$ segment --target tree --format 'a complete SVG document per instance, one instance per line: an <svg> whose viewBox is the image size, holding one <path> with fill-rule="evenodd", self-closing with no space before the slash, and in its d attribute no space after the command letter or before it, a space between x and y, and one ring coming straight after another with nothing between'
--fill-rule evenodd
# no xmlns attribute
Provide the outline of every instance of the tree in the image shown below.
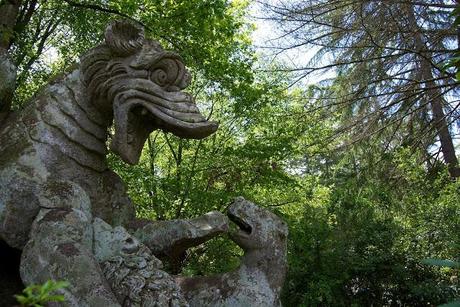
<svg viewBox="0 0 460 307"><path fill-rule="evenodd" d="M425 152L428 163L440 153L433 153L433 144L439 141L439 148L452 177L460 177L460 171L452 137L456 133L459 113L458 85L453 71L444 69L444 64L455 55L457 40L457 30L451 13L457 4L451 1L432 0L418 1L382 1L358 0L336 1L313 0L309 1L294 1L261 2L270 15L266 19L274 21L283 32L277 45L272 47L281 53L296 48L313 48L317 54L306 64L284 69L295 73L298 81L317 72L334 70L338 76L329 83L334 85L316 93L316 103L310 104L309 108L325 108L338 111L344 116L342 124L336 129L336 133L352 133L347 143L354 143L363 139L377 136L384 137L383 150L393 149L402 144L408 144Z"/></svg>

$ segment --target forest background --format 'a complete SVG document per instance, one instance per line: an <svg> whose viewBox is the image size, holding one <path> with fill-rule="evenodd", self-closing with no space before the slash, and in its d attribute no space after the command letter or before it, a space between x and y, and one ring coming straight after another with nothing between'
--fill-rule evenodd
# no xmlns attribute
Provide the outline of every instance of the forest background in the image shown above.
<svg viewBox="0 0 460 307"><path fill-rule="evenodd" d="M446 0L316 0L302 1L148 0L90 1L68 0L1 0L0 5L0 51L11 55L18 69L15 93L0 106L0 116L24 107L30 97L55 76L64 72L78 60L78 56L101 41L106 24L113 19L127 18L143 25L148 35L181 54L194 77L190 90L204 113L221 124L218 132L204 140L185 140L157 131L150 135L138 166L127 166L115 156L108 157L112 167L126 182L139 216L161 220L193 217L212 210L224 211L233 198L240 195L275 212L288 222L290 233L288 245L289 270L282 297L284 306L434 306L460 298L460 171L458 163L459 101L459 3ZM230 270L237 266L242 251L227 238L217 238L191 251L169 269L188 275L210 274ZM256 24L268 27L255 36Z"/></svg>

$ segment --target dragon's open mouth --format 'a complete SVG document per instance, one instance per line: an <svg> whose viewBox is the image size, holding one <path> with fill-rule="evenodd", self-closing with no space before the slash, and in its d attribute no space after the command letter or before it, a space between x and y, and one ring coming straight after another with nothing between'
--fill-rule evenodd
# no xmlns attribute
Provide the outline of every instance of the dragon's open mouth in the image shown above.
<svg viewBox="0 0 460 307"><path fill-rule="evenodd" d="M114 104L114 113L115 133L111 145L111 149L121 157L126 163L135 164L138 162L145 141L150 133L155 129L160 129L164 131L170 132L180 137L194 139L200 139L206 137L216 131L218 126L215 122L207 121L201 114L193 101L175 102L169 102L158 97L154 97L135 91L133 91L119 97Z"/></svg>
<svg viewBox="0 0 460 307"><path fill-rule="evenodd" d="M241 231L248 235L250 235L252 232L252 227L242 219L230 211L229 211L227 215L228 215L229 219L238 226Z"/></svg>

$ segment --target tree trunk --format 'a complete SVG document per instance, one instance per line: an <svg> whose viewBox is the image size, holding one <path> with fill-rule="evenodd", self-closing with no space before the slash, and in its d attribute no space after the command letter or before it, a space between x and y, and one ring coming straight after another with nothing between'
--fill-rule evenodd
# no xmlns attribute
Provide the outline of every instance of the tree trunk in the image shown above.
<svg viewBox="0 0 460 307"><path fill-rule="evenodd" d="M427 98L429 99L433 118L433 124L440 141L441 150L443 154L444 160L448 167L450 175L455 178L460 177L460 169L458 166L458 160L456 156L455 149L449 129L449 124L444 113L443 106L446 103L434 79L431 63L429 61L432 57L431 53L426 51L427 49L422 39L421 30L416 21L412 5L408 10L408 16L411 27L414 33L415 46L420 67L421 84L424 84L427 92Z"/></svg>
<svg viewBox="0 0 460 307"><path fill-rule="evenodd" d="M9 113L11 108L11 102L15 88L16 78L16 71L17 69L8 55L8 50L10 47L14 34L14 29L21 2L21 0L6 0L0 7L0 126Z"/></svg>
<svg viewBox="0 0 460 307"><path fill-rule="evenodd" d="M443 106L443 98L437 89L430 89L428 94L430 99L430 103L433 115L433 123L437 131L441 146L441 150L443 154L444 160L448 167L451 176L455 178L460 177L460 169L458 166L458 160L456 156L455 149L449 130L448 124L444 113ZM436 86L435 82L431 81L426 82L426 86L430 88ZM428 75L423 79L428 80L433 78L430 70Z"/></svg>
<svg viewBox="0 0 460 307"><path fill-rule="evenodd" d="M21 2L20 0L6 0L5 3L0 6L0 23L1 21L0 28L1 32L0 41L0 53L5 52L9 49L12 39L14 32L14 27L16 24L16 20Z"/></svg>

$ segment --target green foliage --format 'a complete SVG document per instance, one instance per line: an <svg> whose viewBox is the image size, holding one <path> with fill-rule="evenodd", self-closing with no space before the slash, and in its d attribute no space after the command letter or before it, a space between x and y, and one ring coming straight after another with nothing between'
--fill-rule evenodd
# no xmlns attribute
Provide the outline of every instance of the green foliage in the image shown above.
<svg viewBox="0 0 460 307"><path fill-rule="evenodd" d="M441 267L445 267L453 269L457 269L460 268L460 263L456 261L439 259L434 259L430 258L432 259L425 259L421 262L428 265L431 265ZM460 300L455 300L457 301L453 301L446 304L440 305L440 307L451 307L460 306Z"/></svg>
<svg viewBox="0 0 460 307"><path fill-rule="evenodd" d="M328 197L318 200L318 188L312 188L311 202L307 202L300 213L296 206L291 215L287 215L290 228L290 268L284 294L284 304L291 306L351 306L389 305L393 301L398 306L423 306L448 302L459 294L455 271L439 270L421 265L421 260L428 257L453 258L459 255L458 219L459 182L451 182L445 168L435 175L429 174L414 154L403 148L392 155L386 155L378 160L370 145L366 143L364 155L359 155L359 147L342 155L342 162L337 163L333 175L320 179L318 183L324 182L320 191L326 189Z"/></svg>
<svg viewBox="0 0 460 307"><path fill-rule="evenodd" d="M455 261L450 260L438 259L424 259L422 262L422 263L430 265L438 266L443 267L456 268L460 268L460 263Z"/></svg>
<svg viewBox="0 0 460 307"><path fill-rule="evenodd" d="M55 294L56 291L60 290L69 286L69 283L64 281L57 281L49 280L41 285L32 285L25 288L22 295L15 295L17 300L22 306L41 307L45 306L48 302L64 302L64 296L60 294Z"/></svg>

